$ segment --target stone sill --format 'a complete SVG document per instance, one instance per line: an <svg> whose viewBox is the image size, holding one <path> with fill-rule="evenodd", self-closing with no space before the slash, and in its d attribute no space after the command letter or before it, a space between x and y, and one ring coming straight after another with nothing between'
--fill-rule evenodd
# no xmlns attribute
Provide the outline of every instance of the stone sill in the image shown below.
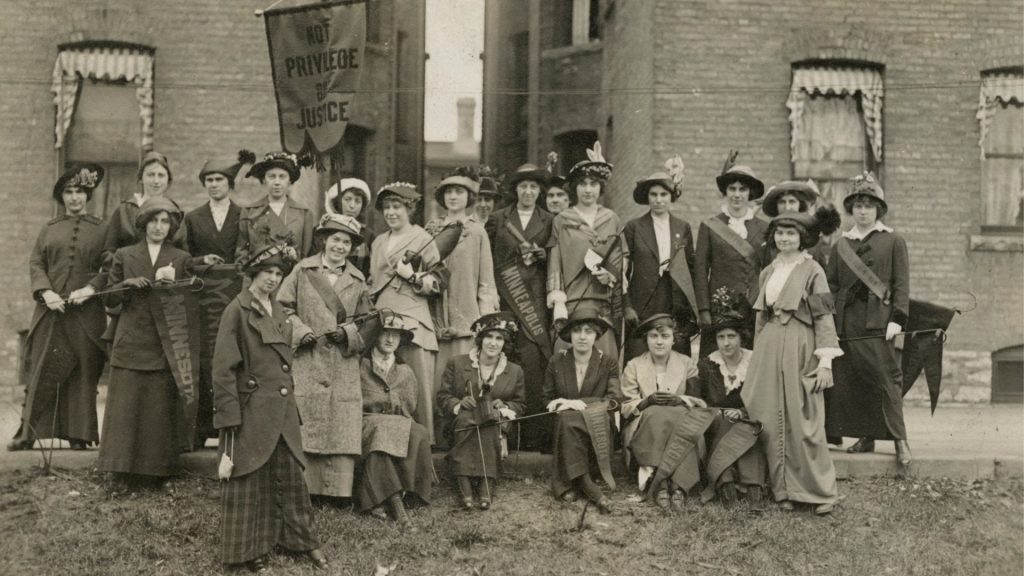
<svg viewBox="0 0 1024 576"><path fill-rule="evenodd" d="M969 246L969 250L983 252L1024 252L1024 232L1020 229L1015 230L1011 227L1000 227L999 229L987 230L983 228L981 232L977 234L971 234L969 238L970 242Z"/></svg>
<svg viewBox="0 0 1024 576"><path fill-rule="evenodd" d="M601 40L596 40L585 44L575 45L546 49L541 52L541 58L544 60L556 60L564 58L570 58L581 54L596 53L601 51L603 46Z"/></svg>

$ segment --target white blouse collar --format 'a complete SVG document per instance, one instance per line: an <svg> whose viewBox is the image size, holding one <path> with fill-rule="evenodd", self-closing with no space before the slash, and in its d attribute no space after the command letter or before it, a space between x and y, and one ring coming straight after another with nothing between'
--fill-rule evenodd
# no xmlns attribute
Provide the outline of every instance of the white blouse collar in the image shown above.
<svg viewBox="0 0 1024 576"><path fill-rule="evenodd" d="M496 379L499 375L503 373L508 363L507 358L503 351L500 356L494 372L492 378ZM469 355L472 367L479 372L480 368L479 357L479 349L474 348L470 350Z"/></svg>
<svg viewBox="0 0 1024 576"><path fill-rule="evenodd" d="M893 229L887 226L879 220L876 220L874 226L864 233L861 233L857 227L855 226L842 234L844 238L855 240L862 240L871 233L876 231L881 232L887 232L892 233Z"/></svg>
<svg viewBox="0 0 1024 576"><path fill-rule="evenodd" d="M747 370L752 353L752 350L741 349L741 359L734 373L736 377L734 381L730 381L731 374L726 370L726 363L719 350L717 350L708 355L708 359L718 365L721 373L727 394L741 387L745 381Z"/></svg>

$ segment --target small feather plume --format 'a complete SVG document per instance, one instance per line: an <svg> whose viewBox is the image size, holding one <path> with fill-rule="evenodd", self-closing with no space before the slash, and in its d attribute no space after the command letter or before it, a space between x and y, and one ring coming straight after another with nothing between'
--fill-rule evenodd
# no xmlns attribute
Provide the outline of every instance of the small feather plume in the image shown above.
<svg viewBox="0 0 1024 576"><path fill-rule="evenodd" d="M816 228L819 234L825 235L829 235L838 230L841 224L841 217L838 211L832 205L823 205L817 207L815 211Z"/></svg>
<svg viewBox="0 0 1024 576"><path fill-rule="evenodd" d="M682 190L685 174L685 165L680 155L676 154L665 162L665 167L669 175L677 190Z"/></svg>
<svg viewBox="0 0 1024 576"><path fill-rule="evenodd" d="M806 182L808 186L814 193L820 197L821 193L816 183L812 178L808 178Z"/></svg>
<svg viewBox="0 0 1024 576"><path fill-rule="evenodd" d="M254 164L256 161L256 157L255 153L250 150L246 149L241 149L238 153L238 162L241 164Z"/></svg>
<svg viewBox="0 0 1024 576"><path fill-rule="evenodd" d="M556 174L556 169L559 159L557 152L552 151L547 154L546 161L546 168L548 172L552 174Z"/></svg>
<svg viewBox="0 0 1024 576"><path fill-rule="evenodd" d="M589 160L593 162L606 162L606 161L603 155L601 144L599 141L595 141L593 148L587 150L587 155Z"/></svg>
<svg viewBox="0 0 1024 576"><path fill-rule="evenodd" d="M734 150L730 149L722 169L723 174L727 172L731 168L735 165L739 152L738 150Z"/></svg>
<svg viewBox="0 0 1024 576"><path fill-rule="evenodd" d="M296 165L300 168L306 168L316 166L318 162L316 157L314 153L304 153L297 157Z"/></svg>

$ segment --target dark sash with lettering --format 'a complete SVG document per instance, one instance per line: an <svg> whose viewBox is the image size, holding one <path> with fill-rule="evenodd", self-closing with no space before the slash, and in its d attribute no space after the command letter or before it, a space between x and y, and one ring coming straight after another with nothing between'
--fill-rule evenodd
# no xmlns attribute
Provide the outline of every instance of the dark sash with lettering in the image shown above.
<svg viewBox="0 0 1024 576"><path fill-rule="evenodd" d="M708 482L701 494L702 502L708 502L713 499L718 482L723 473L749 451L756 444L758 436L761 431L760 423L742 420L734 422L732 427L723 435L709 455L707 465L707 474Z"/></svg>
<svg viewBox="0 0 1024 576"><path fill-rule="evenodd" d="M689 490L699 482L699 466L695 461L692 465L682 466L684 462L699 459L697 447L699 441L712 422L717 411L706 408L690 408L683 417L679 419L669 438L654 476L650 482L646 498L653 500L667 479L671 478L674 484L685 491Z"/></svg>
<svg viewBox="0 0 1024 576"><path fill-rule="evenodd" d="M199 379L200 357L200 347L199 310L198 299L190 287L161 288L158 284L148 295L150 307L163 348L176 384L178 395L178 413L180 450L190 452L194 436L197 413L197 387Z"/></svg>
<svg viewBox="0 0 1024 576"><path fill-rule="evenodd" d="M497 289L502 299L510 308L516 317L526 337L537 345L546 359L550 356L552 348L541 313L543 304L538 300L543 295L531 293L523 280L516 259L511 259L502 266L496 270L495 276Z"/></svg>
<svg viewBox="0 0 1024 576"><path fill-rule="evenodd" d="M698 306L695 295L691 272L685 257L684 249L680 248L672 258L668 270L670 276L683 293L689 305L692 310L697 310Z"/></svg>
<svg viewBox="0 0 1024 576"><path fill-rule="evenodd" d="M712 217L704 221L708 228L737 252L751 265L756 267L759 266L757 255L754 249L746 240L742 238L735 232L729 228L727 224L716 217Z"/></svg>
<svg viewBox="0 0 1024 576"><path fill-rule="evenodd" d="M889 305L891 298L891 293L887 285L871 270L869 266L862 261L851 246L849 239L845 238L841 238L837 245L838 254L842 260L847 266L868 289L886 305Z"/></svg>
<svg viewBox="0 0 1024 576"><path fill-rule="evenodd" d="M611 490L615 490L615 483L611 470L610 456L611 452L611 434L608 410L609 406L606 400L589 404L582 413L596 458L599 469L602 477Z"/></svg>

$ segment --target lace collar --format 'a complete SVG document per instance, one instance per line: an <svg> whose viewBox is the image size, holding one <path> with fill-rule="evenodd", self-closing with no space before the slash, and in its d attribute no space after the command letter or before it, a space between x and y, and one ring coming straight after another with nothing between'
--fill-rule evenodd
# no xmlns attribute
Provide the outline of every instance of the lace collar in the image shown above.
<svg viewBox="0 0 1024 576"><path fill-rule="evenodd" d="M493 380L503 373L508 363L507 358L504 352L499 355L499 359L491 378ZM472 367L480 374L481 368L479 361L479 348L474 348L470 350L469 355Z"/></svg>
<svg viewBox="0 0 1024 576"><path fill-rule="evenodd" d="M739 389L745 381L747 370L752 353L752 350L741 349L741 359L736 368L734 373L728 372L725 361L720 352L717 350L708 355L708 359L718 365L722 376L725 389L727 394Z"/></svg>

